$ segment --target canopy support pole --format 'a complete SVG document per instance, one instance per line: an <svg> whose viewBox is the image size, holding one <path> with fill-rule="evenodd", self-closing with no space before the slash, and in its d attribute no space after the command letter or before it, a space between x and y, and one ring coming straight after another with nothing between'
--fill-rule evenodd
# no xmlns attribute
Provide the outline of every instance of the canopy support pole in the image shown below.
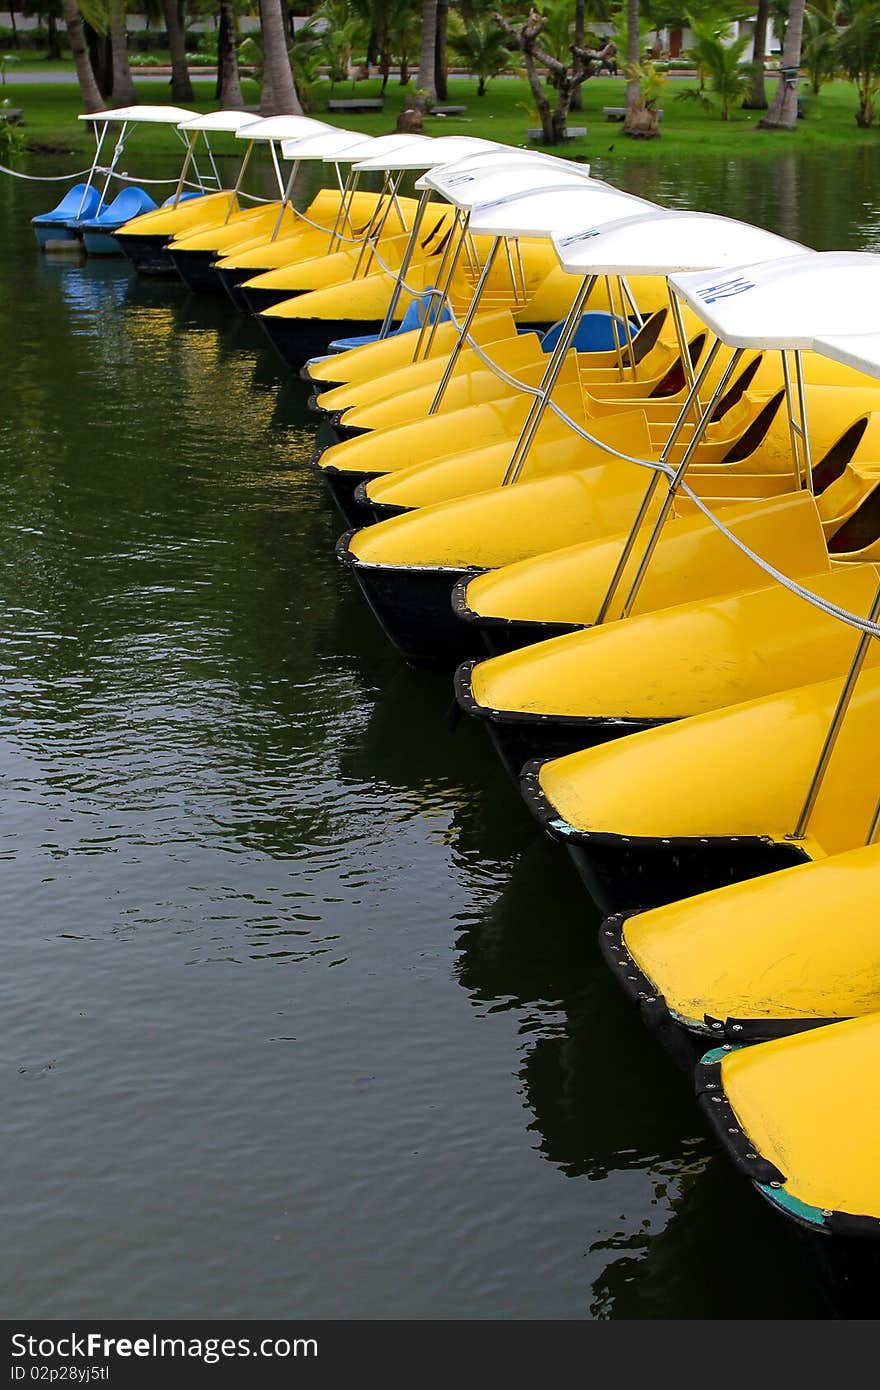
<svg viewBox="0 0 880 1390"><path fill-rule="evenodd" d="M110 165L106 170L106 177L99 201L98 212L104 206L110 182L114 174L116 166L124 151L124 145L129 122L123 120L121 132L116 143Z"/></svg>
<svg viewBox="0 0 880 1390"><path fill-rule="evenodd" d="M843 723L850 704L873 637L870 632L862 632L837 703L797 824L790 838L796 840L803 840L832 756ZM877 588L869 615L869 621L876 623L880 617L880 587ZM880 811L879 806L872 821L870 841L875 831Z"/></svg>
<svg viewBox="0 0 880 1390"><path fill-rule="evenodd" d="M300 160L294 160L283 191L283 195L279 212L270 237L270 242L274 242L277 238L282 226L286 208L291 205L292 189L300 168Z"/></svg>
<svg viewBox="0 0 880 1390"><path fill-rule="evenodd" d="M276 147L276 142L273 140L269 142L272 161L276 177L276 181L280 197L284 199L284 181L278 158L278 153Z"/></svg>
<svg viewBox="0 0 880 1390"><path fill-rule="evenodd" d="M196 144L198 137L198 131L194 131L190 135L175 192L172 206L176 208L180 201L183 191L187 174L193 159Z"/></svg>
<svg viewBox="0 0 880 1390"><path fill-rule="evenodd" d="M249 141L246 148L234 187L230 194L228 207L224 222L224 226L228 223L233 213L243 181L254 147L254 141Z"/></svg>
<svg viewBox="0 0 880 1390"><path fill-rule="evenodd" d="M616 280L618 295L620 303L620 315L624 322L624 327L627 345L627 353L628 363L633 381L636 381L637 370L633 352L633 346L632 327L626 307L622 277L618 276ZM612 302L612 316L615 313ZM615 324L615 337L617 336L616 323Z"/></svg>
<svg viewBox="0 0 880 1390"><path fill-rule="evenodd" d="M668 297L674 326L686 382L689 390L693 390L695 379L694 367L691 358L686 329L681 309L681 304L672 286L667 280ZM694 399L695 422L699 423L703 413L699 396L696 392Z"/></svg>
<svg viewBox="0 0 880 1390"><path fill-rule="evenodd" d="M81 216L89 190L92 184L94 175L97 172L101 151L108 128L109 122L102 122L99 135L96 127L94 131L96 142L96 147L91 167L86 181L78 210L77 217Z"/></svg>
<svg viewBox="0 0 880 1390"><path fill-rule="evenodd" d="M495 237L490 248L482 271L455 343L449 356L436 392L428 411L429 416L436 414L462 351L465 346L484 289L487 282L503 238Z"/></svg>
<svg viewBox="0 0 880 1390"><path fill-rule="evenodd" d="M596 625L605 622L629 560L634 549L637 537L646 517L655 493L660 483L661 473L656 471L649 482L623 547L607 590L597 614ZM659 465L665 464L681 433L693 403L722 345L720 340L716 339L684 402L660 456ZM708 411L701 418L707 418Z"/></svg>
<svg viewBox="0 0 880 1390"><path fill-rule="evenodd" d="M465 234L467 219L458 208L454 217L453 224L448 233L437 276L437 287L438 293L434 310L433 325L437 324L444 305L447 301L449 288L458 263ZM413 362L427 359L434 336L431 313L428 313L422 323L413 353Z"/></svg>
<svg viewBox="0 0 880 1390"><path fill-rule="evenodd" d="M565 357L577 331L584 308L596 284L598 275L589 274L584 277L575 296L548 364L521 431L502 481L502 486L516 484L548 404L552 390L559 376Z"/></svg>
<svg viewBox="0 0 880 1390"><path fill-rule="evenodd" d="M391 294L387 310L378 336L380 340L386 338L390 332L396 310L405 284L406 278L416 247L428 204L431 200L432 192L431 188L425 188L421 193L415 214L411 232Z"/></svg>
<svg viewBox="0 0 880 1390"><path fill-rule="evenodd" d="M800 419L795 419L795 394L792 384L791 369L787 352L783 348L781 355L793 464L797 488L802 489L807 488L813 493L812 468L809 443L806 424L806 407L802 368L799 352L795 351L795 382L797 389L798 412Z"/></svg>
<svg viewBox="0 0 880 1390"><path fill-rule="evenodd" d="M673 506L677 492L693 456L708 427L714 409L726 388L742 355L743 349L736 349L723 372L708 404L704 416L696 427L674 476L669 482L668 489L628 594L622 608L622 616L626 618L630 614L667 518Z"/></svg>

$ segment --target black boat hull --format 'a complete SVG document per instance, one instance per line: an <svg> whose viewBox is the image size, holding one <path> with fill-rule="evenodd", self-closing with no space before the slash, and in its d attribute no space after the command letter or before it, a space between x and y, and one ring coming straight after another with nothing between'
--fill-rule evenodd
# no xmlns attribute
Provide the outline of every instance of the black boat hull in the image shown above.
<svg viewBox="0 0 880 1390"><path fill-rule="evenodd" d="M797 845L780 843L763 836L715 837L638 837L579 831L565 822L543 794L538 777L540 763L532 762L524 768L520 786L530 810L552 837L565 844L592 898L606 915L659 906L730 884L809 862L809 856Z"/></svg>
<svg viewBox="0 0 880 1390"><path fill-rule="evenodd" d="M434 669L451 669L475 653L469 648L473 636L455 619L450 602L452 586L463 571L396 567L364 564L349 549L354 532L348 532L341 537L337 545L337 557L352 570L369 604L386 634L410 665Z"/></svg>

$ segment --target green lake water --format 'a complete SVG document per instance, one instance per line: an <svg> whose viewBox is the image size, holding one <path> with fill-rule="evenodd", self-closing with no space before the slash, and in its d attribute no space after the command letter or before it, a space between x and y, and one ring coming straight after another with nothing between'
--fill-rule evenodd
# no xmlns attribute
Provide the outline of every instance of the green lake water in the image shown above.
<svg viewBox="0 0 880 1390"><path fill-rule="evenodd" d="M316 435L303 384L287 375L252 322L169 281L139 281L125 264L39 256L27 219L53 204L46 187L3 179L0 315L0 815L0 1100L4 1135L0 1304L5 1317L276 1317L661 1318L826 1316L831 1309L799 1244L717 1153L684 1078L645 1032L596 954L597 915L561 848L541 838L478 727L449 728L450 679L403 667L332 554L341 524L307 466ZM652 198L747 217L817 247L880 247L880 153L830 159L615 166L612 152L594 170Z"/></svg>

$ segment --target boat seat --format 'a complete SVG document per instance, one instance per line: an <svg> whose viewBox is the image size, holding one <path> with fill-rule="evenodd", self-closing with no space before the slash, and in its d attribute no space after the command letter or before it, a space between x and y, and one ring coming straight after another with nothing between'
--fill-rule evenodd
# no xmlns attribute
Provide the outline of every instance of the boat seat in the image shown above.
<svg viewBox="0 0 880 1390"><path fill-rule="evenodd" d="M613 315L603 311L589 311L582 316L571 345L576 350L583 353L612 351L619 346L623 348L626 344L627 325L625 319L619 315ZM559 340L565 322L561 319L541 336L541 347L543 352L549 354L553 351Z"/></svg>
<svg viewBox="0 0 880 1390"><path fill-rule="evenodd" d="M130 186L123 189L109 205L104 206L98 214L93 217L78 219L78 225L87 230L107 230L117 228L132 220L142 214L156 209L157 205L150 195L144 190L135 186Z"/></svg>
<svg viewBox="0 0 880 1390"><path fill-rule="evenodd" d="M38 215L31 219L33 225L64 224L79 217L87 218L96 216L100 207L101 196L97 188L80 183L76 185L67 192L54 210Z"/></svg>
<svg viewBox="0 0 880 1390"><path fill-rule="evenodd" d="M437 318L431 286L424 293L410 303L399 326L391 331L390 336L410 332L422 327L430 314L430 322ZM375 334L336 339L329 344L329 353L338 353L378 341L379 335ZM439 315L440 323L451 319L448 307L444 306Z"/></svg>
<svg viewBox="0 0 880 1390"><path fill-rule="evenodd" d="M168 198L164 200L160 206L163 208L173 206L177 204L197 198L208 196L208 190L192 190L183 193L178 200L175 194L171 194Z"/></svg>

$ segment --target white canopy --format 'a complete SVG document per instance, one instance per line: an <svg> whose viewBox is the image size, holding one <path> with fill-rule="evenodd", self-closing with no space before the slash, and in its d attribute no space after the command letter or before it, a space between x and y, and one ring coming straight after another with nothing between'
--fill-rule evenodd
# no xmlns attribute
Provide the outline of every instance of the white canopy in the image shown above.
<svg viewBox="0 0 880 1390"><path fill-rule="evenodd" d="M773 259L805 253L808 248L747 223L709 213L664 209L647 203L642 211L599 226L591 220L593 203L584 198L582 208L587 220L583 222L584 230L558 233L551 238L563 269L572 273L663 275Z"/></svg>
<svg viewBox="0 0 880 1390"><path fill-rule="evenodd" d="M421 136L419 145L403 146L392 152L393 167L373 153L353 166L358 170L368 171L392 167L397 170L424 170L490 152L508 148L493 142L476 137L454 135L429 138L426 144Z"/></svg>
<svg viewBox="0 0 880 1390"><path fill-rule="evenodd" d="M880 378L880 332L823 337L814 339L812 346L815 352L839 362L867 375Z"/></svg>
<svg viewBox="0 0 880 1390"><path fill-rule="evenodd" d="M397 160L411 158L434 145L431 137L414 133L393 132L387 135L376 137L362 137L362 147L352 147L346 154L346 161L358 168L360 160L370 160L370 168L376 170L388 170L406 166L399 166ZM415 167L426 167L422 164Z"/></svg>
<svg viewBox="0 0 880 1390"><path fill-rule="evenodd" d="M735 347L760 347L774 349L811 349L815 338L874 330L880 301L880 254L849 252L805 252L775 261L742 265L721 271L676 274L669 280L680 295L721 340Z"/></svg>
<svg viewBox="0 0 880 1390"><path fill-rule="evenodd" d="M197 112L174 106L150 105L133 105L114 109L80 114L78 119L92 123L116 122L121 124L128 122L148 122L178 126L181 122L197 116Z"/></svg>
<svg viewBox="0 0 880 1390"><path fill-rule="evenodd" d="M257 141L278 141L297 138L310 132L326 131L330 128L327 123L303 116L287 115L280 115L256 120L239 128L237 134L239 138Z"/></svg>
<svg viewBox="0 0 880 1390"><path fill-rule="evenodd" d="M244 124L252 124L254 119L253 113L236 110L219 110L178 122L180 130L187 131L230 132L236 133Z"/></svg>
<svg viewBox="0 0 880 1390"><path fill-rule="evenodd" d="M568 164L564 161L534 161L527 158L512 162L500 157L502 161L483 159L464 168L454 164L431 170L416 182L416 187L430 187L456 206L467 209L486 203L543 189L579 186L590 180L588 167Z"/></svg>
<svg viewBox="0 0 880 1390"><path fill-rule="evenodd" d="M295 139L282 141L281 151L284 158L292 160L323 160L343 162L348 149L365 149L365 142L373 138L354 131L334 127L307 133Z"/></svg>
<svg viewBox="0 0 880 1390"><path fill-rule="evenodd" d="M471 233L513 237L549 237L561 228L588 223L594 227L640 212L656 211L656 205L624 193L601 181L582 178L568 182L564 187L552 186L496 199L488 203L477 202L471 211L469 225ZM557 175L550 173L555 182Z"/></svg>

